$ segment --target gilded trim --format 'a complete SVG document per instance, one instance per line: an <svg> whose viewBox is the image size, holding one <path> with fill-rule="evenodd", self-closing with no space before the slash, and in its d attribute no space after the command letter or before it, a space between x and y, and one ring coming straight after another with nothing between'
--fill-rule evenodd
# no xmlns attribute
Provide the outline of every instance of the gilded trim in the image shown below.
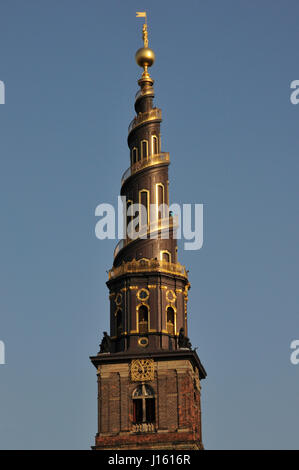
<svg viewBox="0 0 299 470"><path fill-rule="evenodd" d="M115 318L119 312L122 313L122 309L119 307L118 306L115 310L114 314Z"/></svg>
<svg viewBox="0 0 299 470"><path fill-rule="evenodd" d="M148 156L150 157L147 160L139 161L128 168L124 173L121 180L121 185L123 185L126 180L132 175L148 167L166 163L167 164L169 164L170 159L169 158L169 153L165 152L161 152L157 155Z"/></svg>
<svg viewBox="0 0 299 470"><path fill-rule="evenodd" d="M152 259L146 260L138 260L132 259L134 260L124 263L117 267L113 267L109 272L109 280L114 279L119 276L130 273L145 272L164 272L168 274L181 276L187 279L187 273L185 267L179 263L170 263L165 261ZM131 290L140 288L140 286L129 286L130 291Z"/></svg>
<svg viewBox="0 0 299 470"><path fill-rule="evenodd" d="M128 134L130 134L132 130L141 125L147 122L155 120L161 120L162 118L162 112L160 108L154 108L146 112L140 113L133 119L129 125L128 130Z"/></svg>
<svg viewBox="0 0 299 470"><path fill-rule="evenodd" d="M115 298L115 302L117 306L120 306L122 303L122 294L119 292L118 292Z"/></svg>
<svg viewBox="0 0 299 470"><path fill-rule="evenodd" d="M171 303L176 301L177 297L173 290L169 289L170 290L167 290L166 294L166 298L168 302L172 302ZM172 299L168 297L171 295L172 297Z"/></svg>
<svg viewBox="0 0 299 470"><path fill-rule="evenodd" d="M144 337L142 337L138 339L138 342L139 346L143 347L147 347L149 343L148 338ZM146 344L141 344L143 343L140 341L145 341L146 339Z"/></svg>
<svg viewBox="0 0 299 470"><path fill-rule="evenodd" d="M139 301L144 302L148 300L150 294L148 290L146 288L142 288L140 289L139 289L136 295ZM146 297L140 297L141 292L145 292L146 293Z"/></svg>

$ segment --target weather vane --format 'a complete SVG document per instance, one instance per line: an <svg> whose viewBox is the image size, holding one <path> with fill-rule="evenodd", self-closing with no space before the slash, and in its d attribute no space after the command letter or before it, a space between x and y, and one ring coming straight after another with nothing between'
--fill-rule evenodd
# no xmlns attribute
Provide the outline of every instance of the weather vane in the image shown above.
<svg viewBox="0 0 299 470"><path fill-rule="evenodd" d="M146 12L136 12L136 17L143 17L145 18L145 22L143 26L143 37L144 47L147 48L148 48L148 39L147 22L147 17Z"/></svg>
<svg viewBox="0 0 299 470"><path fill-rule="evenodd" d="M136 17L141 17L145 18L145 22L143 25L143 41L144 45L143 48L142 48L137 51L135 56L137 64L142 67L143 67L144 71L142 75L142 78L150 78L148 71L148 66L149 68L153 64L155 60L155 56L154 51L149 48L148 43L147 17L147 16L146 12L136 12Z"/></svg>

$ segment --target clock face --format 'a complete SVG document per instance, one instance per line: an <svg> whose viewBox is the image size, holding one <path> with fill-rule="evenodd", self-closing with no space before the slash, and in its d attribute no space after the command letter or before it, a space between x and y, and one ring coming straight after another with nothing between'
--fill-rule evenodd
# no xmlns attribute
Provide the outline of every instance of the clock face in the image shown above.
<svg viewBox="0 0 299 470"><path fill-rule="evenodd" d="M140 381L153 380L154 376L154 361L151 359L136 359L138 360L133 360L131 364L131 379L134 381Z"/></svg>

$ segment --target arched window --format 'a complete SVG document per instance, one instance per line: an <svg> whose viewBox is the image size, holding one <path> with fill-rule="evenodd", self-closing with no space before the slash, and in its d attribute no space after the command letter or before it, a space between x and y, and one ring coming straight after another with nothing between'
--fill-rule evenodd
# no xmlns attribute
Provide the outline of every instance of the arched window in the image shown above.
<svg viewBox="0 0 299 470"><path fill-rule="evenodd" d="M167 307L167 332L172 335L175 334L175 313L173 308L171 307Z"/></svg>
<svg viewBox="0 0 299 470"><path fill-rule="evenodd" d="M128 215L130 213L129 209L130 207L133 203L133 201L128 199L127 201L127 221L126 234L130 236L129 229L128 231L129 224L134 218L134 216L132 215Z"/></svg>
<svg viewBox="0 0 299 470"><path fill-rule="evenodd" d="M157 201L158 207L162 204L164 203L164 187L162 183L158 183L157 186Z"/></svg>
<svg viewBox="0 0 299 470"><path fill-rule="evenodd" d="M160 252L160 258L162 261L171 262L171 255L169 251L165 250Z"/></svg>
<svg viewBox="0 0 299 470"><path fill-rule="evenodd" d="M157 136L152 136L152 153L153 155L157 155L159 152L158 144L158 140Z"/></svg>
<svg viewBox="0 0 299 470"><path fill-rule="evenodd" d="M151 423L155 423L155 401L153 389L149 385L141 384L134 390L132 398L133 398L133 420L134 424Z"/></svg>
<svg viewBox="0 0 299 470"><path fill-rule="evenodd" d="M141 222L140 226L145 226L149 225L149 215L150 217L149 208L149 191L144 189L139 192L139 201L140 205L142 205L146 212L142 213L143 216L144 214L144 218L142 217L140 221ZM140 215L141 217L141 213L140 211Z"/></svg>
<svg viewBox="0 0 299 470"><path fill-rule="evenodd" d="M133 165L137 162L138 158L138 150L135 146L132 150L131 164Z"/></svg>
<svg viewBox="0 0 299 470"><path fill-rule="evenodd" d="M121 308L118 308L115 313L115 336L119 337L123 331L123 321Z"/></svg>
<svg viewBox="0 0 299 470"><path fill-rule="evenodd" d="M147 159L148 157L148 144L147 140L142 140L141 143L141 160Z"/></svg>
<svg viewBox="0 0 299 470"><path fill-rule="evenodd" d="M138 331L143 334L148 332L148 316L149 318L148 311L148 307L145 305L141 305L138 310Z"/></svg>
<svg viewBox="0 0 299 470"><path fill-rule="evenodd" d="M119 337L120 337L122 332L123 332L122 316L122 312L121 309L118 309L116 313L116 336Z"/></svg>
<svg viewBox="0 0 299 470"><path fill-rule="evenodd" d="M157 219L163 218L166 217L165 197L164 196L164 185L161 183L157 183L156 186L156 195L157 215Z"/></svg>

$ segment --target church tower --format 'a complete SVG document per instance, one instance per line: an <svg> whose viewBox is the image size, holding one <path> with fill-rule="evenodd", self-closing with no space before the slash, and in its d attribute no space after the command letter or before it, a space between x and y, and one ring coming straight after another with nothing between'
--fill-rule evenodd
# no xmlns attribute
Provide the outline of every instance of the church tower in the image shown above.
<svg viewBox="0 0 299 470"><path fill-rule="evenodd" d="M185 267L179 263L175 233L177 226L176 218L169 210L168 168L170 161L169 153L161 151L160 127L162 119L162 110L154 106L154 81L150 76L148 69L154 62L155 54L148 46L147 22L143 26L143 47L136 52L136 61L143 69L142 77L138 80L139 89L135 97L135 116L128 127L128 145L130 152L130 166L122 176L120 193L126 200L127 236L115 246L113 265L107 282L110 302L110 335L104 333L100 352L90 359L97 370L98 384L98 430L93 448L97 450L112 449L202 449L201 410L201 379L206 378L206 372L188 338L187 310L188 292L190 285ZM136 204L146 208L134 230L139 233L138 238L132 236L135 215L132 210Z"/></svg>

